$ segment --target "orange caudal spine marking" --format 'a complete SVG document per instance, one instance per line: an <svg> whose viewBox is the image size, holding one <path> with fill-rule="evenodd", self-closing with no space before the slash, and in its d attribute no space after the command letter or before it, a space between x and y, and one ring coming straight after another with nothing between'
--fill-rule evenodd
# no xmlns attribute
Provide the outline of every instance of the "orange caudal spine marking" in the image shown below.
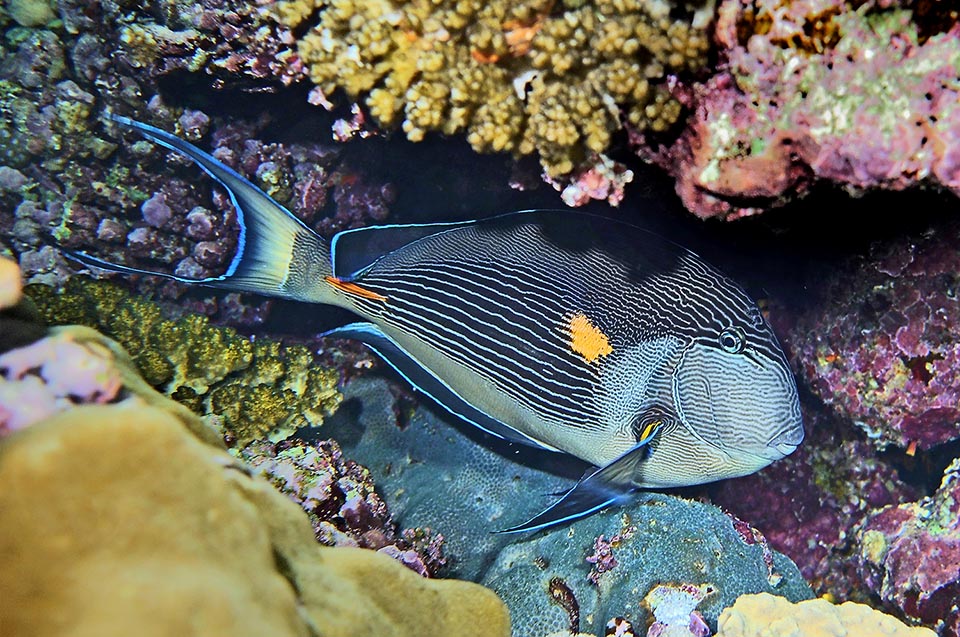
<svg viewBox="0 0 960 637"><path fill-rule="evenodd" d="M612 353L613 349L606 334L591 322L589 318L583 313L574 313L567 318L565 331L569 339L568 345L572 351L582 356L587 363L592 363L603 357Z"/></svg>
<svg viewBox="0 0 960 637"><path fill-rule="evenodd" d="M332 276L325 276L325 281L334 287L348 294L359 297L379 301L388 301L387 297L362 287L354 283L342 280Z"/></svg>

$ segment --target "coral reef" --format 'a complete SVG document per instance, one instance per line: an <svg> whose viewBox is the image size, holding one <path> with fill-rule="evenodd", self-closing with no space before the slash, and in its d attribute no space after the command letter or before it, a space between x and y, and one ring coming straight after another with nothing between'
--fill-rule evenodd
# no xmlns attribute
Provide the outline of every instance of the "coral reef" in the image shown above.
<svg viewBox="0 0 960 637"><path fill-rule="evenodd" d="M520 3L446 2L325 2L314 0L281 1L276 8L284 23L306 34L296 43L300 59L320 92L313 99L322 104L338 89L364 101L374 119L384 127L401 127L411 141L420 141L427 132L463 133L476 151L507 151L517 155L537 152L546 173L553 178L568 175L584 162L592 165L591 153L604 153L623 118L641 130L664 131L680 116L680 106L665 86L668 76L697 69L704 63L707 44L705 29L713 8L713 2L650 3L629 0L616 3L529 1Z"/></svg>
<svg viewBox="0 0 960 637"><path fill-rule="evenodd" d="M122 380L110 350L96 343L84 342L85 330L62 328L51 335L25 347L13 349L0 355L0 436L21 429L77 404L110 403L117 399L122 387Z"/></svg>
<svg viewBox="0 0 960 637"><path fill-rule="evenodd" d="M862 427L877 447L894 445L910 450L927 449L960 436L960 305L956 292L960 278L960 258L956 250L960 226L954 224L874 247L871 253L829 273L818 286L821 301L805 313L787 338L793 345L792 361L812 389L840 415Z"/></svg>
<svg viewBox="0 0 960 637"><path fill-rule="evenodd" d="M636 503L576 521L569 525L513 541L501 551L479 582L496 591L509 606L518 635L544 635L560 631L570 624L569 612L548 595L556 579L567 588L579 614L578 631L601 635L609 618L622 617L636 627L652 621L653 634L706 636L722 610L743 593L766 591L798 600L810 597L810 592L793 563L781 554L773 554L771 567L779 579L771 580L761 545L746 542L729 518L713 506L654 493L641 495ZM622 536L615 550L618 566L600 575L598 585L590 581L590 565L583 559L600 534Z"/></svg>
<svg viewBox="0 0 960 637"><path fill-rule="evenodd" d="M942 635L960 635L960 512L960 459L956 459L946 470L939 488L933 495L918 502L886 507L866 520L857 531L860 567L864 577L887 605L908 618L934 628Z"/></svg>
<svg viewBox="0 0 960 637"><path fill-rule="evenodd" d="M0 526L0 553L8 557L0 574L0 622L5 634L62 635L146 634L311 635L380 634L509 636L509 615L495 594L473 583L425 579L373 550L319 547L301 510L220 448L193 437L181 419L160 408L129 404L77 407L0 440L0 506L4 512Z"/></svg>
<svg viewBox="0 0 960 637"><path fill-rule="evenodd" d="M130 113L199 143L208 135L215 141L214 153L321 231L362 225L385 218L394 195L389 184L374 182L344 162L334 143L281 144L264 142L259 136L271 120L268 116L225 124L198 110L168 105L159 97L154 75L144 69L157 67L156 76L180 68L168 60L141 67L131 62L132 30L152 28L134 21L146 19L137 7L122 15L113 3L90 5L62 0L57 5L63 23L56 29L11 28L0 44L0 110L6 114L0 121L0 232L9 237L28 282L56 285L73 273L59 253L48 244L51 238L67 248L88 250L115 261L164 268L190 278L222 272L234 252L237 228L229 201L219 190L211 196L209 182L199 178L195 166L167 165L167 152L131 136L125 142L113 127L104 128L96 112L102 108ZM218 13L220 22L265 9L240 3L234 8L207 2L202 6L170 5L170 23ZM257 321L265 314L265 303L237 312L239 302L219 303L211 295L202 308L208 313ZM182 296L183 287L145 279L138 283L140 291L156 291L170 299ZM257 75L256 64L245 58L229 73ZM228 47L240 47L244 38L217 32L216 38ZM201 37L197 51L206 54L217 48ZM155 55L176 54L153 41ZM253 56L258 60L269 59L264 52ZM250 24L237 29L250 34ZM266 43L269 33L258 34Z"/></svg>
<svg viewBox="0 0 960 637"><path fill-rule="evenodd" d="M721 482L708 487L711 501L761 529L772 548L785 554L795 561L805 579L818 595L829 594L841 601L870 602L873 588L864 583L854 564L858 546L854 529L876 511L888 505L910 502L921 496L916 488L905 483L889 462L880 458L875 448L847 423L822 412L824 408L804 400L802 407L807 438L795 453L760 472L737 480Z"/></svg>
<svg viewBox="0 0 960 637"><path fill-rule="evenodd" d="M117 343L84 326L72 325L34 332L34 340L20 346L9 344L9 318L6 312L0 316L0 396L0 436L37 424L53 415L83 404L152 404L174 413L191 427L197 437L220 446L224 439L235 444L239 436L228 429L224 436L223 416L211 415L206 420L219 427L216 432L188 409L153 390L139 375L135 363ZM399 533L385 504L375 492L368 470L342 456L336 442L324 441L312 446L296 439L277 444L257 439L235 453L306 511L319 541L330 546L350 546L376 549L423 575L434 575L445 563L442 551L443 537L426 529L406 529ZM125 313L155 308L144 301L132 301L110 285L107 294L117 294ZM278 359L257 362L256 347L253 351L253 365L268 367L285 363L275 344L263 341ZM15 265L10 272L16 276L0 278L0 295L20 284ZM278 427L267 421L258 421L259 432L281 431L290 423L286 414ZM288 371L302 382L309 381L309 371L288 366ZM225 331L230 340L236 338L230 331L212 329L206 341L218 341ZM91 292L100 285L73 283L66 286ZM22 312L22 321L40 321L40 315ZM253 436L258 430L249 427L236 429L246 436ZM170 326L161 321L153 327L160 333ZM202 355L193 362L199 369L206 361ZM299 348L289 348L292 361ZM161 347L155 355L170 353ZM268 417L270 412L262 412L259 417Z"/></svg>
<svg viewBox="0 0 960 637"><path fill-rule="evenodd" d="M304 69L294 49L294 39L289 29L276 19L267 2L252 3L235 0L217 0L198 3L171 3L159 12L150 7L135 5L128 7L121 13L105 8L116 30L115 57L119 63L144 76L151 78L181 72L207 75L215 88L249 88L268 92L304 79Z"/></svg>
<svg viewBox="0 0 960 637"><path fill-rule="evenodd" d="M133 359L147 381L196 411L219 415L231 439L241 448L251 441L269 437L275 440L284 439L299 427L319 424L339 403L338 376L335 371L317 365L313 354L303 346L281 347L279 343L265 339L250 340L232 329L212 326L203 316L189 316L176 320L166 319L156 304L136 298L115 285L72 279L59 294L47 286L33 285L27 287L27 293L36 304L42 317L49 323L87 325L118 341L122 347L133 353Z"/></svg>
<svg viewBox="0 0 960 637"><path fill-rule="evenodd" d="M442 553L443 536L433 534L427 529L408 529L399 535L385 504L375 491L370 472L353 461L344 459L337 443L329 439L310 446L301 440L290 440L277 444L261 441L251 443L241 450L240 457L249 465L306 510L318 541L329 546L353 546L377 550L397 559L422 575L436 575L446 561Z"/></svg>
<svg viewBox="0 0 960 637"><path fill-rule="evenodd" d="M902 189L919 184L938 186L960 194L960 158L957 132L960 128L960 83L956 70L960 64L960 28L954 8L921 2L874 0L862 2L827 0L787 3L776 0L724 0L720 3L715 36L720 58L719 71L706 82L677 90L693 112L680 138L669 146L659 146L641 132L632 135L642 156L666 168L677 180L677 190L687 208L702 217L736 218L765 210L804 192L820 180L835 183L854 193L873 188Z"/></svg>
<svg viewBox="0 0 960 637"><path fill-rule="evenodd" d="M709 623L741 593L749 591L776 591L798 600L811 595L795 566L785 557L766 548L750 534L747 540L729 517L715 507L670 496L644 493L636 503L534 534L510 535L489 533L540 512L551 494L571 485L571 479L548 473L564 467L562 456L545 453L523 456L514 448L484 440L479 444L423 407L417 409L404 429L389 424L395 421L391 397L383 381L357 379L343 389L345 399L337 413L324 423L322 434L337 437L346 452L369 468L397 520L402 524L443 530L449 574L483 583L500 593L510 607L518 635L541 635L563 630L602 633L607 620L618 617L640 627L650 614L637 603L657 585L666 582L699 586L712 583L718 591L704 598L697 610ZM575 477L582 472L582 464L564 472Z"/></svg>
<svg viewBox="0 0 960 637"><path fill-rule="evenodd" d="M842 637L848 635L889 635L893 637L934 637L935 633L927 628L907 626L891 617L862 604L847 602L836 606L823 599L808 600L792 603L787 599L766 593L743 595L734 604L720 615L716 637L760 637L766 635L776 635L796 637Z"/></svg>

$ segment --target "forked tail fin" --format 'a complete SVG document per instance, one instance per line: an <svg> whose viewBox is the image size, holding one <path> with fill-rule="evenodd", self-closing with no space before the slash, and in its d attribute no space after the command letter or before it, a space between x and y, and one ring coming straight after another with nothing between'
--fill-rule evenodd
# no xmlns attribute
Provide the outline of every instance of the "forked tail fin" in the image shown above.
<svg viewBox="0 0 960 637"><path fill-rule="evenodd" d="M68 257L86 265L119 272L156 275L188 283L320 303L336 303L336 296L323 278L331 275L328 243L250 181L206 152L163 130L118 115L108 115L109 119L122 126L133 129L149 140L188 157L225 188L236 210L240 228L237 251L225 273L221 276L202 279L192 279L165 273L143 270L111 263L83 253L65 251Z"/></svg>

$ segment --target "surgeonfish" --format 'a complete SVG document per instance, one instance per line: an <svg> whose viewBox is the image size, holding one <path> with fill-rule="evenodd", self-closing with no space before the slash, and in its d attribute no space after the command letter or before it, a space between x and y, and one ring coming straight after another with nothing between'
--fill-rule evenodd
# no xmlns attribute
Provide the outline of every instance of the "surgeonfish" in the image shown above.
<svg viewBox="0 0 960 637"><path fill-rule="evenodd" d="M461 223L380 226L340 232L329 243L244 177L200 149L160 129L119 116L110 119L195 162L229 192L240 224L238 250L222 277L191 279L114 264L83 253L67 254L84 265L125 273L152 274L188 283L348 308L363 320L328 332L327 336L355 339L367 345L412 385L458 417L502 439L577 456L596 467L544 512L504 532L532 530L580 517L617 502L635 490L686 486L750 474L793 452L804 437L796 383L772 329L743 289L690 251L648 231L605 218L565 211L527 211Z"/></svg>

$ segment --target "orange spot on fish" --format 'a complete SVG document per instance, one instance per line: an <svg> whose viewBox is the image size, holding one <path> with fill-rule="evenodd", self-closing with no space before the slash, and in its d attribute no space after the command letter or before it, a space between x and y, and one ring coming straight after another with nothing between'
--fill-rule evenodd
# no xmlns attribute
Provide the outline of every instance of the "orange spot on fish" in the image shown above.
<svg viewBox="0 0 960 637"><path fill-rule="evenodd" d="M910 456L914 456L916 452L918 444L916 440L911 440L908 444L906 451L906 455Z"/></svg>
<svg viewBox="0 0 960 637"><path fill-rule="evenodd" d="M581 356L589 363L595 362L600 358L612 353L613 349L606 334L592 323L584 313L577 313L569 316L564 330L568 336L570 349Z"/></svg>
<svg viewBox="0 0 960 637"><path fill-rule="evenodd" d="M388 301L387 297L362 287L354 283L342 280L332 276L326 276L325 281L334 287L348 294L359 297L379 301Z"/></svg>

